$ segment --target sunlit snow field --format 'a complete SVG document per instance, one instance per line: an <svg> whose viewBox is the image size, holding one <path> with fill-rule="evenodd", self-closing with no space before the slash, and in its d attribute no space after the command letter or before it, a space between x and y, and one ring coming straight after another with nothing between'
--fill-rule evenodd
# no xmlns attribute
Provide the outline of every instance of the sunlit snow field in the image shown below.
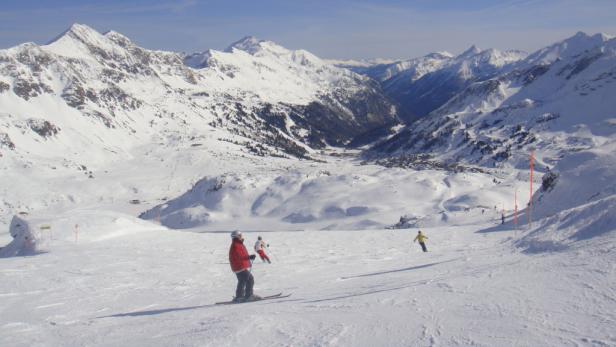
<svg viewBox="0 0 616 347"><path fill-rule="evenodd" d="M611 345L615 344L614 326L616 309L613 252L603 253L590 247L563 254L523 254L510 244L515 230L494 228L494 222L485 222L459 227L425 228L430 252L424 253L412 241L416 230L312 231L246 233L249 246L260 234L270 245L271 264L255 262L253 269L257 294L292 293L290 298L230 306L217 306L212 304L232 298L236 281L229 268L227 254L230 240L227 233L158 230L131 232L100 240L50 241L52 251L34 256L1 259L0 344L7 346L76 346L91 345L114 346L155 346L186 345L234 346L246 344L311 346L316 345L380 346L403 345L520 345Z"/></svg>
<svg viewBox="0 0 616 347"><path fill-rule="evenodd" d="M316 346L472 345L495 346L584 345L608 346L616 344L616 292L614 238L605 237L574 242L565 247L527 247L533 236L522 213L514 229L512 193L517 187L521 206L528 197L528 173L498 169L490 174L388 169L327 156L328 163L281 161L241 166L232 159L206 167L207 158L193 157L185 165L203 165L203 170L181 170L182 160L164 170L152 170L144 160L141 172L122 182L102 174L78 187L66 189L77 203L62 210L55 206L28 214L38 238L39 254L0 259L0 345L5 346L203 346L271 345ZM213 303L232 299L237 281L228 264L229 230L244 230L249 250L259 234L270 246L271 265L256 260L253 268L256 294L292 293L289 298L238 305L217 306ZM148 220L136 219L137 214L163 203L173 207L175 198L204 208L211 218L199 226L173 230L159 224L174 222L164 211ZM190 187L196 171L210 177L221 177L227 173L223 187L213 192ZM155 199L169 193L168 178L186 182L186 191L172 194L166 202ZM387 229L403 215L414 217L416 225L408 229ZM420 227L428 236L428 253L423 253L413 240ZM144 192L143 202L137 205L127 202L139 193ZM314 216L309 220L284 219L290 215ZM508 224L500 226L500 214L504 206ZM113 169L120 176L124 169L120 164ZM3 231L3 245L12 239ZM184 210L170 207L169 214ZM95 191L103 197L97 204ZM105 187L116 187L111 195Z"/></svg>

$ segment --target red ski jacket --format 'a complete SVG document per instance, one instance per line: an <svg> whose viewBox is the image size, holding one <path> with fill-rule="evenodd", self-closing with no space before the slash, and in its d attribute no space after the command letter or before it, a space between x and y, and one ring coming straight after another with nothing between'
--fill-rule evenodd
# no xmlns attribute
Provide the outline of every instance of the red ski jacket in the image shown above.
<svg viewBox="0 0 616 347"><path fill-rule="evenodd" d="M247 269L251 268L251 264L248 252L243 243L243 242L238 239L233 239L229 252L229 259L232 271L235 272L240 272Z"/></svg>

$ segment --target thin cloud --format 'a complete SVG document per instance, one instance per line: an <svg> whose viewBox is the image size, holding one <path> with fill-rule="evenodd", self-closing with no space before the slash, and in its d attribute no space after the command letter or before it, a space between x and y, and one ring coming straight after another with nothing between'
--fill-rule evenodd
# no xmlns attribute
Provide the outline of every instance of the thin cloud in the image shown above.
<svg viewBox="0 0 616 347"><path fill-rule="evenodd" d="M152 12L156 12L171 11L177 13L183 12L190 8L195 6L200 3L196 0L183 0L181 1L175 1L156 4L135 6L114 6L100 7L96 12L102 12L106 14L135 14Z"/></svg>
<svg viewBox="0 0 616 347"><path fill-rule="evenodd" d="M6 19L15 18L16 16L33 15L47 15L56 16L60 14L64 15L69 14L77 15L82 14L96 14L100 15L119 14L145 14L153 12L162 12L169 11L177 13L183 12L201 3L197 0L182 0L180 1L168 1L157 3L152 3L140 5L122 4L88 5L64 6L60 7L56 6L41 7L25 9L5 10L0 12L0 18Z"/></svg>

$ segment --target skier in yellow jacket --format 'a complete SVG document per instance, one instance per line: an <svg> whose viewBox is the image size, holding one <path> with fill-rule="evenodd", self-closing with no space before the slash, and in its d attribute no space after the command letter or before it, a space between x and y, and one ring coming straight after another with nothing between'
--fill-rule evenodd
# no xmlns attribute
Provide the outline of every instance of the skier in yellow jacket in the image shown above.
<svg viewBox="0 0 616 347"><path fill-rule="evenodd" d="M428 251L426 246L425 244L425 240L429 238L427 237L419 230L417 235L415 239L414 238L414 242L419 241L420 246L421 245L423 252L427 252Z"/></svg>

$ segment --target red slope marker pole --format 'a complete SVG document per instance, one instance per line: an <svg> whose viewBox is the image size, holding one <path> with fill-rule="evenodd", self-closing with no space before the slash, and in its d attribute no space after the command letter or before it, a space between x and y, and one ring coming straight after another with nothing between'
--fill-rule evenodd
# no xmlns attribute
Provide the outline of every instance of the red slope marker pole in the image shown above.
<svg viewBox="0 0 616 347"><path fill-rule="evenodd" d="M534 151L531 151L530 158L530 193L528 209L528 222L529 228L531 227L532 219L532 210L533 206L532 205L533 187L533 183L534 163Z"/></svg>

